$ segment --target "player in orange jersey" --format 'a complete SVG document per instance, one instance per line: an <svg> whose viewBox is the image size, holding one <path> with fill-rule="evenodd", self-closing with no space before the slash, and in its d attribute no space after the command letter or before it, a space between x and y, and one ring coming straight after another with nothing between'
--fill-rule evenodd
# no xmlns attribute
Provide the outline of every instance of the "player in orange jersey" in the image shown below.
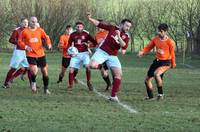
<svg viewBox="0 0 200 132"><path fill-rule="evenodd" d="M153 38L149 43L143 50L139 51L138 56L141 57L149 52L155 47L156 49L156 57L149 69L145 81L146 88L148 97L145 99L153 99L153 89L152 80L155 78L157 86L158 92L157 100L162 99L163 99L164 94L163 93L163 75L166 71L170 69L170 67L174 68L176 65L175 59L174 44L173 40L168 37L170 36L167 36L168 26L167 24L163 23L158 26L159 34L159 35Z"/></svg>
<svg viewBox="0 0 200 132"><path fill-rule="evenodd" d="M70 35L73 31L73 29L71 25L67 25L66 27L65 34L61 35L58 46L58 48L62 51L63 55L62 60L62 64L61 71L59 75L59 79L58 79L57 83L61 83L63 79L65 72L68 67L70 63L71 57L72 56L68 55L67 50L69 37ZM75 77L78 72L78 70L75 70L74 72L75 76L74 74ZM79 82L75 79L75 81L74 79L75 83Z"/></svg>
<svg viewBox="0 0 200 132"><path fill-rule="evenodd" d="M48 89L49 78L48 77L48 67L44 51L42 44L42 39L43 41L44 39L48 46L48 49L52 49L52 47L51 42L49 37L42 28L38 27L37 22L38 24L38 19L35 17L31 17L29 20L29 27L25 29L24 29L19 38L19 45L21 48L26 50L26 54L27 58L30 68L32 81L31 88L33 92L35 92L37 91L36 84L36 78L38 71L38 67L40 68L43 76L44 92L46 94L50 94L49 90Z"/></svg>

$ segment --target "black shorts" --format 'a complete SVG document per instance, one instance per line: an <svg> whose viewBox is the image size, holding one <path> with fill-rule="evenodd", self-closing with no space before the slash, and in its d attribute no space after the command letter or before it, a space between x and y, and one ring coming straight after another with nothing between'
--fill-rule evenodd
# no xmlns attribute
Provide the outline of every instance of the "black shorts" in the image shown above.
<svg viewBox="0 0 200 132"><path fill-rule="evenodd" d="M108 70L109 69L105 61L102 65L104 69L104 70Z"/></svg>
<svg viewBox="0 0 200 132"><path fill-rule="evenodd" d="M68 68L68 67L70 63L71 58L64 58L63 56L62 61L62 65L64 68Z"/></svg>
<svg viewBox="0 0 200 132"><path fill-rule="evenodd" d="M156 70L158 68L162 66L170 66L171 65L171 61L169 60L159 60L155 59L151 65L147 73L148 77L154 77L154 73ZM161 75L162 78L164 73Z"/></svg>
<svg viewBox="0 0 200 132"><path fill-rule="evenodd" d="M38 67L42 67L42 68L46 66L47 65L46 61L46 57L44 56L42 57L37 57L39 58L35 57L27 57L28 63L31 65L37 65Z"/></svg>

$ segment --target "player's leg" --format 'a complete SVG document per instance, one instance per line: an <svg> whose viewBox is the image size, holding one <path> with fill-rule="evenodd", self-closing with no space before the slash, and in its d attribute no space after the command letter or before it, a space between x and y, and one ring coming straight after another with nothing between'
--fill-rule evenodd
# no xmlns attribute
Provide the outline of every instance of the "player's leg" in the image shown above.
<svg viewBox="0 0 200 132"><path fill-rule="evenodd" d="M109 58L106 63L107 63L107 65L111 70L111 71L113 78L113 82L111 95L110 99L115 101L119 101L117 95L118 91L119 93L121 83L122 75L121 63L120 62L117 56L109 56Z"/></svg>
<svg viewBox="0 0 200 132"><path fill-rule="evenodd" d="M15 49L13 53L12 57L10 61L10 68L8 72L7 73L4 83L3 88L9 88L9 82L12 78L13 75L16 71L19 66L20 62L17 54L17 50Z"/></svg>
<svg viewBox="0 0 200 132"><path fill-rule="evenodd" d="M37 63L38 67L40 67L42 73L42 77L44 88L44 94L50 94L48 87L49 82L48 71L48 65L46 61L46 57L44 56L39 58L38 57Z"/></svg>
<svg viewBox="0 0 200 132"><path fill-rule="evenodd" d="M148 97L144 99L152 99L153 97L153 89L152 80L155 78L147 75L144 82L145 82L145 83L147 94Z"/></svg>
<svg viewBox="0 0 200 132"><path fill-rule="evenodd" d="M78 71L74 69L80 69L80 62L81 64L80 54L79 56L80 52L77 56L71 58L69 68L70 66L69 70L68 83L68 90L71 90L73 87L73 82L74 84L75 75L78 74L74 71Z"/></svg>
<svg viewBox="0 0 200 132"><path fill-rule="evenodd" d="M154 73L154 77L156 81L158 93L158 99L159 99L163 98L163 94L164 96L163 91L163 80L161 76L169 69L170 69L170 66L162 66L158 68L157 68L155 72Z"/></svg>
<svg viewBox="0 0 200 132"><path fill-rule="evenodd" d="M70 63L70 58L64 58L63 56L62 61L61 72L60 72L58 81L56 82L58 83L62 82L63 78L65 74L65 72L68 67Z"/></svg>
<svg viewBox="0 0 200 132"><path fill-rule="evenodd" d="M109 72L108 67L105 61L102 65L101 72L102 77L104 81L105 81L107 85L105 90L107 91L107 89L108 91L110 86L111 88L111 82L109 76Z"/></svg>
<svg viewBox="0 0 200 132"><path fill-rule="evenodd" d="M90 69L101 69L102 67L102 63L106 61L107 60L109 55L104 51L100 49L97 49L96 51L91 58L89 65Z"/></svg>
<svg viewBox="0 0 200 132"><path fill-rule="evenodd" d="M149 97L144 98L147 99L153 99L154 95L153 97L153 88L152 81L154 78L154 73L158 66L157 62L158 61L154 60L149 69L147 73L147 75L144 82L146 87L147 95Z"/></svg>
<svg viewBox="0 0 200 132"><path fill-rule="evenodd" d="M27 57L27 58L29 65L31 80L31 88L34 93L37 92L36 83L36 79L38 71L37 62L36 60L38 59L31 57Z"/></svg>

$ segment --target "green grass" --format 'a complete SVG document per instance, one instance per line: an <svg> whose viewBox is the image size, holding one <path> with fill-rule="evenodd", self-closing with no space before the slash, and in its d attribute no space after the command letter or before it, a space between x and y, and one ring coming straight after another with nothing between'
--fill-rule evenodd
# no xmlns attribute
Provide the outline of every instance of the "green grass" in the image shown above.
<svg viewBox="0 0 200 132"><path fill-rule="evenodd" d="M185 61L189 64L196 68L190 69L181 64L181 57L177 57L178 67L170 70L166 73L165 78L164 87L165 99L161 101L144 101L143 99L146 95L146 93L143 81L145 77L146 72L154 57L151 54L143 58L139 58L135 57L135 54L128 53L127 55L119 57L123 66L123 80L121 90L119 94L119 99L124 103L130 106L138 111L138 113L129 113L129 111L123 108L116 103L110 102L92 92L80 84L77 84L71 93L66 91L67 83L67 73L62 84L59 87L56 83L60 69L61 58L59 53L47 54L47 60L49 64L49 72L50 82L49 87L52 93L50 96L43 95L42 87L41 72L37 77L37 84L41 87L38 94L32 94L28 86L28 79L24 82L17 78L10 89L0 89L0 131L23 132L33 131L36 132L44 131L51 132L64 132L68 131L73 132L77 132L81 131L86 132L90 131L109 132L122 132L137 131L141 132L146 131L178 131L176 132L185 131L200 131L200 89L199 85L200 75L200 60L198 57L193 60L189 59ZM0 53L0 79L2 83L9 68L10 53ZM105 85L100 75L100 71L92 71L92 80L93 84L102 94L109 95L109 92L103 92ZM82 69L78 75L78 79L85 81L85 70ZM153 93L156 95L156 88Z"/></svg>

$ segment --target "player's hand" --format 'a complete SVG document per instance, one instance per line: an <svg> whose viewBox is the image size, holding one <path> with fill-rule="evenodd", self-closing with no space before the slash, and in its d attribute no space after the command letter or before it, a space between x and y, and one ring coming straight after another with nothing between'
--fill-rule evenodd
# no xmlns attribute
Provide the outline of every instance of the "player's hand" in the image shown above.
<svg viewBox="0 0 200 132"><path fill-rule="evenodd" d="M91 17L91 12L87 12L87 18L90 19Z"/></svg>
<svg viewBox="0 0 200 132"><path fill-rule="evenodd" d="M121 51L123 56L124 54L125 56L126 51L127 50L122 49Z"/></svg>
<svg viewBox="0 0 200 132"><path fill-rule="evenodd" d="M137 55L139 57L141 57L145 54L141 51L139 51Z"/></svg>
<svg viewBox="0 0 200 132"><path fill-rule="evenodd" d="M52 51L52 45L48 45L48 50Z"/></svg>
<svg viewBox="0 0 200 132"><path fill-rule="evenodd" d="M119 30L116 30L117 37L119 38L121 33L120 32Z"/></svg>
<svg viewBox="0 0 200 132"><path fill-rule="evenodd" d="M31 52L32 50L32 48L26 45L25 48L25 50Z"/></svg>

